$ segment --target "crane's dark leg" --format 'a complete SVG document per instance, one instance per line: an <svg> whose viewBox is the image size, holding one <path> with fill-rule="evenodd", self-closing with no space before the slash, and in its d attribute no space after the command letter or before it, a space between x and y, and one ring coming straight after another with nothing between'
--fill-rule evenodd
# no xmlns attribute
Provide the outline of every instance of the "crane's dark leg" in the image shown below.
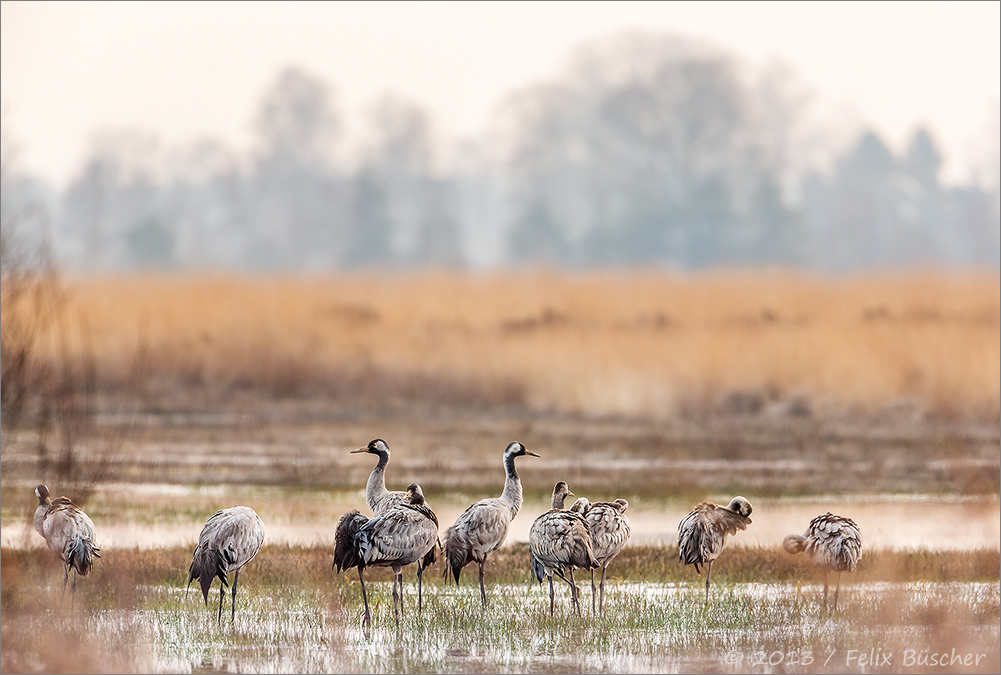
<svg viewBox="0 0 1001 675"><path fill-rule="evenodd" d="M553 575L549 573L550 602L551 616L552 618L554 615L554 592Z"/></svg>
<svg viewBox="0 0 1001 675"><path fill-rule="evenodd" d="M606 561L602 568L602 572L600 586L600 592L599 611L603 616L603 593L605 578L608 562Z"/></svg>
<svg viewBox="0 0 1001 675"><path fill-rule="evenodd" d="M825 568L824 573L824 593L823 606L826 610L827 607L828 589L827 571Z"/></svg>
<svg viewBox="0 0 1001 675"><path fill-rule="evenodd" d="M417 568L418 592L418 614L422 614L422 580L423 566L421 561L418 561Z"/></svg>
<svg viewBox="0 0 1001 675"><path fill-rule="evenodd" d="M838 575L836 590L835 591L833 605L835 610L837 609L840 584L841 572L839 572Z"/></svg>
<svg viewBox="0 0 1001 675"><path fill-rule="evenodd" d="M365 609L363 617L363 626L368 627L370 624L370 613L367 601L367 596L363 576L363 569L360 565L358 568L358 572L362 590Z"/></svg>
<svg viewBox="0 0 1001 675"><path fill-rule="evenodd" d="M483 607L485 609L487 605L484 583L484 577L485 557L484 560L479 563L479 582Z"/></svg>
<svg viewBox="0 0 1001 675"><path fill-rule="evenodd" d="M400 612L402 609L402 572L394 574L393 596L394 602L394 613L397 627L399 627ZM399 587L399 593L398 590L398 585Z"/></svg>
<svg viewBox="0 0 1001 675"><path fill-rule="evenodd" d="M75 595L77 579L77 572L75 568L73 571L73 578L71 586L71 610L75 610Z"/></svg>
<svg viewBox="0 0 1001 675"><path fill-rule="evenodd" d="M400 606L400 611L403 612L403 581L402 570L399 575L399 584Z"/></svg>
<svg viewBox="0 0 1001 675"><path fill-rule="evenodd" d="M590 570L591 578L592 600L592 616L596 615L596 607L595 605L597 592L594 581L594 570L592 569Z"/></svg>
<svg viewBox="0 0 1001 675"><path fill-rule="evenodd" d="M706 604L710 603L709 602L709 592L710 580L712 561L708 563L707 569L706 584L705 583L706 591Z"/></svg>
<svg viewBox="0 0 1001 675"><path fill-rule="evenodd" d="M60 608L61 608L64 600L65 592L69 574L68 566L64 562L64 582L61 597L60 604Z"/></svg>
<svg viewBox="0 0 1001 675"><path fill-rule="evenodd" d="M232 605L231 624L235 622L235 600L237 592L237 584L240 570L238 568L234 576L234 580L232 588Z"/></svg>
<svg viewBox="0 0 1001 675"><path fill-rule="evenodd" d="M571 566L569 570L570 583L571 589L572 601L578 615L579 617L581 613L579 602L579 590L576 586L573 573L573 567Z"/></svg>
<svg viewBox="0 0 1001 675"><path fill-rule="evenodd" d="M220 579L220 598L218 614L218 622L222 623L221 622L221 614L223 606L223 602L225 593L225 585Z"/></svg>

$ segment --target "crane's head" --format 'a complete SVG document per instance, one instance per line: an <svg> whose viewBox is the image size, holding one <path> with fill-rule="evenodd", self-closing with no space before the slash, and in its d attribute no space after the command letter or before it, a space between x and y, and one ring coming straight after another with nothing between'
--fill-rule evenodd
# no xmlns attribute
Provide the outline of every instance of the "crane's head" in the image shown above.
<svg viewBox="0 0 1001 675"><path fill-rule="evenodd" d="M785 537L782 544L785 551L791 554L800 553L806 549L807 542L806 538L801 535L792 534Z"/></svg>
<svg viewBox="0 0 1001 675"><path fill-rule="evenodd" d="M563 481L559 481L554 487L552 498L552 508L562 510L564 507L566 497L575 494L570 491L567 483Z"/></svg>
<svg viewBox="0 0 1001 675"><path fill-rule="evenodd" d="M586 515L587 511L590 506L589 500L585 497L579 497L572 505L569 511L577 513L581 515Z"/></svg>
<svg viewBox="0 0 1001 675"><path fill-rule="evenodd" d="M727 509L745 518L748 518L752 512L752 507L748 500L740 496L738 496L733 498L727 507Z"/></svg>
<svg viewBox="0 0 1001 675"><path fill-rule="evenodd" d="M418 505L425 503L425 498L421 486L414 482L409 485L407 489L407 497L411 504Z"/></svg>
<svg viewBox="0 0 1001 675"><path fill-rule="evenodd" d="M507 447L505 451L505 458L510 457L516 457L526 455L537 457L541 457L536 453L528 450L519 442L513 440Z"/></svg>
<svg viewBox="0 0 1001 675"><path fill-rule="evenodd" d="M383 440L377 438L369 442L367 446L351 451L351 454L360 453L369 453L388 458L390 454L390 451L387 443Z"/></svg>
<svg viewBox="0 0 1001 675"><path fill-rule="evenodd" d="M628 507L628 500L621 498L616 498L612 503L616 505L617 509L620 513L624 513Z"/></svg>
<svg viewBox="0 0 1001 675"><path fill-rule="evenodd" d="M50 503L49 496L49 489L43 484L41 484L36 487L35 492L36 496L39 500L39 505L45 505Z"/></svg>

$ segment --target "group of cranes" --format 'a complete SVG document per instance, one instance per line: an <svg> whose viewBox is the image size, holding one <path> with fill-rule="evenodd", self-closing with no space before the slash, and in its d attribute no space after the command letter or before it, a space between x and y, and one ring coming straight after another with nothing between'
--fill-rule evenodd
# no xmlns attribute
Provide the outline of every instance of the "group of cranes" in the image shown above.
<svg viewBox="0 0 1001 675"><path fill-rule="evenodd" d="M364 604L363 624L367 627L372 620L364 580L365 567L390 567L393 571L394 614L398 622L403 609L403 567L417 563L418 612L422 611L421 578L424 570L436 561L436 550L440 548L445 558L444 576L458 583L462 569L472 562L478 563L480 595L484 609L488 605L483 576L486 558L505 542L509 526L523 504L523 490L514 460L520 456L540 457L515 440L507 446L502 457L506 478L502 496L480 500L467 507L439 541L439 522L418 483L411 483L405 492L388 491L384 475L391 455L387 442L377 439L351 453L374 453L379 459L367 482L366 501L373 512L371 519L355 509L341 516L335 530L333 568L339 573L357 566ZM574 578L575 567L591 572L592 613L603 613L604 585L608 563L622 551L630 535L626 499L592 503L582 496L567 510L564 500L573 494L562 480L554 486L551 509L536 518L529 532L531 572L540 584L549 578L551 616L555 610L554 574L570 586L572 607L580 614L579 591ZM257 555L263 545L265 528L258 514L247 506L237 506L216 512L202 528L190 567L188 585L198 578L206 605L212 580L220 578L219 622L229 575L233 573L231 621L235 621L236 591L240 570ZM66 496L51 500L46 485L39 485L34 492L40 501L34 516L34 527L61 559L64 567L63 596L70 570L74 576L72 587L75 602L76 576L87 576L99 554L92 520ZM706 599L708 603L711 566L727 545L727 539L751 524L752 507L748 500L738 495L726 507L702 501L678 525L679 558L683 565L706 566ZM828 596L827 571L839 573L833 604L836 609L842 572L855 570L861 555L861 530L851 519L827 513L812 519L804 535L787 535L782 545L789 554L806 551L813 563L824 570L824 607ZM600 591L595 588L594 569L601 569Z"/></svg>
<svg viewBox="0 0 1001 675"><path fill-rule="evenodd" d="M216 512L206 523L200 533L189 570L188 587L193 580L198 578L206 605L209 588L216 577L220 578L220 602L218 615L221 622L223 601L229 573L233 572L231 620L235 620L235 603L238 577L242 567L255 557L263 545L265 527L259 516L249 507L237 506ZM46 485L38 485L34 491L39 501L34 516L34 527L43 538L50 549L60 556L64 569L63 597L69 573L73 570L72 597L75 605L76 576L87 577L93 566L93 558L101 556L95 542L94 524L82 509L65 496L52 500Z"/></svg>

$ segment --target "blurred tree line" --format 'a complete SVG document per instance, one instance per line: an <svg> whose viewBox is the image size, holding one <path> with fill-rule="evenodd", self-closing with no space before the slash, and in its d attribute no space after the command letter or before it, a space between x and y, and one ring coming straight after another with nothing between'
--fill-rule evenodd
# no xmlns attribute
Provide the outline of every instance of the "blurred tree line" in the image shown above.
<svg viewBox="0 0 1001 675"><path fill-rule="evenodd" d="M927 130L917 130L903 156L896 156L875 133L865 132L830 166L820 171L803 160L811 144L802 126L805 99L788 71L772 66L750 76L733 57L678 38L632 34L586 46L560 80L516 92L501 110L498 130L452 148L448 167L429 114L418 105L388 94L369 110L367 141L350 161L344 161L344 123L329 85L296 67L282 72L264 93L253 119L255 150L244 158L218 141L204 140L182 150L163 149L155 137L131 131L99 135L78 177L60 194L26 178L5 178L4 191L43 198L50 205L52 238L59 259L73 269L91 270L148 268L282 270L314 270L422 266L473 267L540 264L576 268L637 265L692 269L716 265L776 264L834 271L910 264L999 265L1001 254L997 136L985 140L986 165L979 179L957 188L940 183L941 154Z"/></svg>

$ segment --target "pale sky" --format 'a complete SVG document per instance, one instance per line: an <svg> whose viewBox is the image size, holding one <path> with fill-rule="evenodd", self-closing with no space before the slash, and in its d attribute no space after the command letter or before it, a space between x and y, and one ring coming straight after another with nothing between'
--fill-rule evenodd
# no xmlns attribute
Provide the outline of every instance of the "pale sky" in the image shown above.
<svg viewBox="0 0 1001 675"><path fill-rule="evenodd" d="M511 91L559 76L579 44L632 28L705 39L754 68L777 58L793 68L799 82L815 94L814 106L820 114L856 119L877 131L897 151L920 124L930 129L944 153L946 179L963 179L972 156L983 152L1001 95L1001 2L788 3L723 2L393 3L66 3L2 2L0 6L0 86L5 128L18 146L18 167L62 186L78 171L95 131L129 129L153 132L167 145L184 144L200 137L218 137L241 152L249 149L252 117L263 91L284 66L300 66L331 84L350 132L360 130L363 111L381 94L396 91L428 108L444 138L472 137L485 129L492 111Z"/></svg>

